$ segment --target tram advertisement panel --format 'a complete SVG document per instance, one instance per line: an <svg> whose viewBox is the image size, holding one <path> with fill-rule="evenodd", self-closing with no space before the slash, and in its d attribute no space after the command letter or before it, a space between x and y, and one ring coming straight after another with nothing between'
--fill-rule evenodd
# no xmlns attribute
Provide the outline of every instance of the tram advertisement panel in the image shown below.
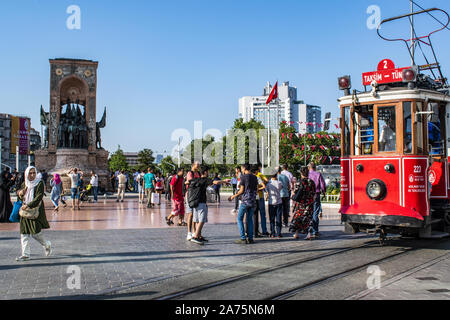
<svg viewBox="0 0 450 320"><path fill-rule="evenodd" d="M431 196L433 198L447 198L447 194L446 171L446 163L442 162L434 161L429 171L429 180L432 185Z"/></svg>
<svg viewBox="0 0 450 320"><path fill-rule="evenodd" d="M418 212L423 216L428 216L428 183L427 178L428 160L425 158L403 158L404 186L404 194L403 192L404 199L403 201L406 208L414 210Z"/></svg>

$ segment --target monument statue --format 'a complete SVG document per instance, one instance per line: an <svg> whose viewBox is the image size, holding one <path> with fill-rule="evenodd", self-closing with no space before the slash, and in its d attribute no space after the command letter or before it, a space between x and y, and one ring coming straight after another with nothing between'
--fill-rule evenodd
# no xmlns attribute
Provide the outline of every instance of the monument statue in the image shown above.
<svg viewBox="0 0 450 320"><path fill-rule="evenodd" d="M106 107L101 121L97 122L96 115L97 77L98 62L90 60L72 59L51 59L50 64L50 103L49 112L45 112L41 105L41 125L45 127L45 131L43 148L35 152L35 158L36 166L41 170L45 169L51 174L59 173L62 178L66 188L70 188L70 179L65 175L69 169L76 167L85 172L93 171L98 175L101 188L109 189L108 152L102 148L100 130L106 126Z"/></svg>
<svg viewBox="0 0 450 320"><path fill-rule="evenodd" d="M49 113L44 111L42 104L41 106L40 117L41 125L44 126L44 144L43 148L48 148L49 136Z"/></svg>
<svg viewBox="0 0 450 320"><path fill-rule="evenodd" d="M106 106L101 121L96 123L96 145L98 149L103 149L101 145L101 134L100 129L105 127L106 125Z"/></svg>

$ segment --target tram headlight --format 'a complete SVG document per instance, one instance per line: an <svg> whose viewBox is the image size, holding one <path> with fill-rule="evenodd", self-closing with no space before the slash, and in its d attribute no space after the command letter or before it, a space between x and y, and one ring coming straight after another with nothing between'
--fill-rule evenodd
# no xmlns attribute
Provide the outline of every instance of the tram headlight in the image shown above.
<svg viewBox="0 0 450 320"><path fill-rule="evenodd" d="M366 188L366 192L368 196L370 199L379 201L384 199L385 198L387 194L387 190L386 186L383 181L376 179L375 180L371 180L368 184Z"/></svg>

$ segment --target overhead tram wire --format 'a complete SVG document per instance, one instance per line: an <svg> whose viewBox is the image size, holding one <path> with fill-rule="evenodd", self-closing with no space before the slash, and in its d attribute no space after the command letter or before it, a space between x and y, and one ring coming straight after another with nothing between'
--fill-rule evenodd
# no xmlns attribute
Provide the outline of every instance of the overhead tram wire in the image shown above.
<svg viewBox="0 0 450 320"><path fill-rule="evenodd" d="M433 15L429 12L426 13L429 15L435 20L448 30L450 31L450 28L447 26ZM418 4L413 0L409 0L407 1L411 2L422 10L426 10Z"/></svg>

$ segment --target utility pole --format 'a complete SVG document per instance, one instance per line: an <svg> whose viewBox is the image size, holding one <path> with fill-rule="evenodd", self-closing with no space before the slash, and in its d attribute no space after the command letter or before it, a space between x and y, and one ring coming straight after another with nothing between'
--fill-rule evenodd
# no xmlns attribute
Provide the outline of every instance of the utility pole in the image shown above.
<svg viewBox="0 0 450 320"><path fill-rule="evenodd" d="M182 167L181 166L181 149L180 151L181 138L179 138L178 141L178 168Z"/></svg>
<svg viewBox="0 0 450 320"><path fill-rule="evenodd" d="M19 156L20 158L19 151L19 146L16 146L16 168L19 173L20 171L20 165Z"/></svg>
<svg viewBox="0 0 450 320"><path fill-rule="evenodd" d="M415 47L414 34L414 17L415 16L411 15L411 53L411 65L415 65L415 50L414 45ZM414 4L413 0L411 0L411 14L415 13L414 12Z"/></svg>

